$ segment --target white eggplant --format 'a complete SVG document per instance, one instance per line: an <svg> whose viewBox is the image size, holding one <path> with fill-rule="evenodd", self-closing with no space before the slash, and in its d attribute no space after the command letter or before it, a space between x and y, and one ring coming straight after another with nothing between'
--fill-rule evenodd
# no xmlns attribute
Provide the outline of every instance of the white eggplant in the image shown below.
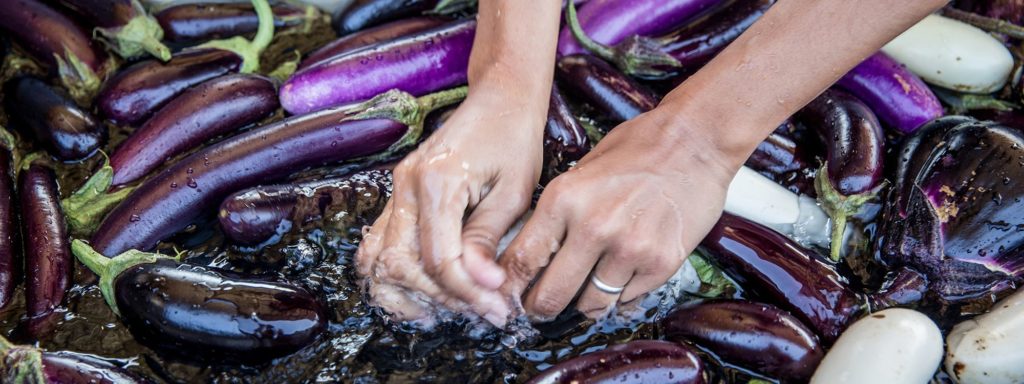
<svg viewBox="0 0 1024 384"><path fill-rule="evenodd" d="M813 198L797 195L747 167L742 167L729 185L725 205L725 211L774 229L792 238L803 245L814 245L828 247L830 240L829 219L827 215L817 204Z"/></svg>
<svg viewBox="0 0 1024 384"><path fill-rule="evenodd" d="M948 336L945 366L946 372L957 382L965 384L982 383L987 384L1010 383L1024 383L1024 289L995 304L992 311L956 325Z"/></svg>

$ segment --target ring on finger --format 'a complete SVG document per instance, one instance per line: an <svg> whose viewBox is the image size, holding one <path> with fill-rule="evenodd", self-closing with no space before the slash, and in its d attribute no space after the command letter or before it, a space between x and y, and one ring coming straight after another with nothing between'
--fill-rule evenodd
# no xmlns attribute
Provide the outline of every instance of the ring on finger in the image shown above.
<svg viewBox="0 0 1024 384"><path fill-rule="evenodd" d="M591 283L599 290L605 293L612 294L620 294L624 289L624 287L616 287L608 284L603 281L594 274L591 277Z"/></svg>

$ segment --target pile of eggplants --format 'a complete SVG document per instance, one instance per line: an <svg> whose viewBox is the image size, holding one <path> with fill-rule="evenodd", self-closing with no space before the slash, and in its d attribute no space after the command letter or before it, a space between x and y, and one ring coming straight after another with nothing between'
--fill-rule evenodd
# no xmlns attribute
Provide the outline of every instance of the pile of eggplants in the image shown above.
<svg viewBox="0 0 1024 384"><path fill-rule="evenodd" d="M311 5L261 0L238 3L182 1L158 8L137 0L10 0L0 7L0 26L12 44L4 44L3 105L6 127L0 131L0 311L24 310L12 336L21 346L0 338L0 379L5 382L149 382L118 360L51 348L40 340L62 329L81 294L75 285L96 286L110 310L140 344L163 357L191 364L261 367L330 338L332 312L317 283L291 279L304 274L256 256L246 261L185 257L213 250L255 255L315 241L319 247L332 246L332 236L351 237L379 216L392 192L391 166L426 136L440 129L467 92L467 71L477 25L472 0L358 0L329 17ZM576 356L545 358L545 369L532 377L505 376L536 383L838 382L846 377L868 382L918 381L937 375L975 383L992 376L1024 381L1024 357L1012 350L1022 301L1015 288L1024 280L1024 206L1024 141L1020 76L1010 73L1021 6L1020 1L954 1L960 21L933 15L857 65L759 144L731 185L725 212L699 247L701 284L735 284L729 296L686 298L654 322L650 339L608 343ZM774 0L593 0L566 2L544 135L542 184L571 169L611 128L657 107L664 92L701 68L772 8ZM266 56L288 51L314 29L335 31L337 37L269 69ZM343 258L317 257L313 263L351 263ZM952 100L963 115L948 114L943 103ZM890 354L904 338L907 355ZM971 347L984 341L999 353ZM943 47L961 56L954 60L942 55ZM208 240L191 253L195 237ZM934 35L955 36L939 44Z"/></svg>

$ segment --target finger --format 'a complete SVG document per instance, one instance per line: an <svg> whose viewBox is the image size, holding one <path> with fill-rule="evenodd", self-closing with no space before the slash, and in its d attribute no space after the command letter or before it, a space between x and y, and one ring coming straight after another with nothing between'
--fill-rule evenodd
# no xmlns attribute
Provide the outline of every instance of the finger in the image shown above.
<svg viewBox="0 0 1024 384"><path fill-rule="evenodd" d="M379 307L396 318L397 321L418 320L429 317L432 313L430 306L426 303L414 299L401 288L393 285L376 283L370 282L368 289L371 305Z"/></svg>
<svg viewBox="0 0 1024 384"><path fill-rule="evenodd" d="M680 256L677 263L673 263L674 267L663 262L661 267L643 268L637 269L633 277L625 287L619 299L619 303L627 303L635 300L643 295L660 287L666 283L677 271L682 264L684 258Z"/></svg>
<svg viewBox="0 0 1024 384"><path fill-rule="evenodd" d="M579 311L592 318L601 318L618 302L622 292L607 292L599 288L593 281L595 277L601 282L612 287L625 287L633 277L635 268L633 261L637 255L629 255L618 253L604 256L598 262L580 297L577 301L576 307Z"/></svg>
<svg viewBox="0 0 1024 384"><path fill-rule="evenodd" d="M527 221L522 230L512 241L500 257L498 261L505 272L506 278L505 282L501 288L503 294L508 295L517 300L524 292L540 271L548 265L554 253L558 251L565 234L565 223L562 215L556 214L543 196L533 214Z"/></svg>
<svg viewBox="0 0 1024 384"><path fill-rule="evenodd" d="M383 247L383 234L388 226L389 219L392 212L392 204L390 199L386 204L380 216L377 218L372 226L362 228L363 236L355 256L357 274L361 277L368 277Z"/></svg>
<svg viewBox="0 0 1024 384"><path fill-rule="evenodd" d="M545 270L536 284L530 289L524 301L524 307L528 315L541 320L547 320L555 317L565 309L580 290L593 269L602 251L600 243L589 236L572 233L568 237L565 243Z"/></svg>
<svg viewBox="0 0 1024 384"><path fill-rule="evenodd" d="M483 287L496 290L502 285L505 279L505 272L496 262L498 242L527 208L529 200L527 196L518 196L505 190L495 190L483 199L479 205L473 210L462 231L463 257L462 261L467 271L474 280Z"/></svg>

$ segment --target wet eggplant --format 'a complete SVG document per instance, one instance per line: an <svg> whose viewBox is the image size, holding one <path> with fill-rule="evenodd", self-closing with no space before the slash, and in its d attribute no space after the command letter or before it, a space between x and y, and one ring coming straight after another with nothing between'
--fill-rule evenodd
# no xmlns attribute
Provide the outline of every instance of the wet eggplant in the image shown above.
<svg viewBox="0 0 1024 384"><path fill-rule="evenodd" d="M418 17L399 20L343 36L323 46L307 56L299 65L298 69L306 68L348 52L382 42L421 32L438 27L448 21L444 18L432 17Z"/></svg>
<svg viewBox="0 0 1024 384"><path fill-rule="evenodd" d="M370 0L368 1L361 1L342 12L336 17L333 25L338 34L343 36L371 27L385 23L417 15L433 9L437 4L438 0Z"/></svg>
<svg viewBox="0 0 1024 384"><path fill-rule="evenodd" d="M530 380L528 384L574 384L621 383L628 384L651 383L705 384L707 379L704 364L690 348L676 343L653 340L640 340L606 348L602 350L563 361L549 368Z"/></svg>
<svg viewBox="0 0 1024 384"><path fill-rule="evenodd" d="M148 383L148 381L125 369L102 359L89 355L66 351L48 352L28 345L14 345L4 338L0 336L0 381L5 383L86 384L119 384Z"/></svg>
<svg viewBox="0 0 1024 384"><path fill-rule="evenodd" d="M147 53L161 60L166 61L171 57L170 49L161 43L164 33L157 21L145 10L139 0L58 0L61 4L80 15L96 27L93 31L94 37L102 40L122 57L130 59L139 57Z"/></svg>
<svg viewBox="0 0 1024 384"><path fill-rule="evenodd" d="M60 196L54 171L44 160L36 158L27 158L24 166L19 175L19 193L25 253L25 283L26 307L29 319L44 317L62 304L71 284L72 262L66 224L60 203Z"/></svg>
<svg viewBox="0 0 1024 384"><path fill-rule="evenodd" d="M556 73L558 78L565 89L580 98L585 100L598 109L603 115L617 124L631 119L656 107L658 103L658 99L656 95L603 60L589 55L577 54L563 57L557 62Z"/></svg>
<svg viewBox="0 0 1024 384"><path fill-rule="evenodd" d="M20 270L19 259L16 252L19 227L17 221L17 212L15 212L15 191L13 173L15 165L14 158L15 142L9 132L0 128L0 137L6 138L0 141L0 311L11 302Z"/></svg>
<svg viewBox="0 0 1024 384"><path fill-rule="evenodd" d="M165 41L179 45L189 45L216 39L250 34L256 32L259 24L257 15L252 5L245 3L198 3L176 5L163 9L154 15L164 32ZM318 14L308 8L284 3L279 3L272 6L275 27L280 28L301 25L308 22Z"/></svg>
<svg viewBox="0 0 1024 384"><path fill-rule="evenodd" d="M553 85L546 126L544 144L546 169L553 169L559 172L563 172L567 170L572 162L579 160L590 150L591 145L590 140L585 129L570 109L562 93L557 85Z"/></svg>
<svg viewBox="0 0 1024 384"><path fill-rule="evenodd" d="M814 190L814 159L815 154L809 149L810 146L798 141L794 136L788 132L792 123L786 122L778 129L762 141L746 161L745 165L785 187L792 192L813 197L817 195Z"/></svg>
<svg viewBox="0 0 1024 384"><path fill-rule="evenodd" d="M6 86L5 97L7 111L14 111L11 115L15 128L31 136L51 154L64 161L80 160L94 153L106 140L107 130L92 114L81 108L63 92L48 85L42 79L26 76L11 80Z"/></svg>

